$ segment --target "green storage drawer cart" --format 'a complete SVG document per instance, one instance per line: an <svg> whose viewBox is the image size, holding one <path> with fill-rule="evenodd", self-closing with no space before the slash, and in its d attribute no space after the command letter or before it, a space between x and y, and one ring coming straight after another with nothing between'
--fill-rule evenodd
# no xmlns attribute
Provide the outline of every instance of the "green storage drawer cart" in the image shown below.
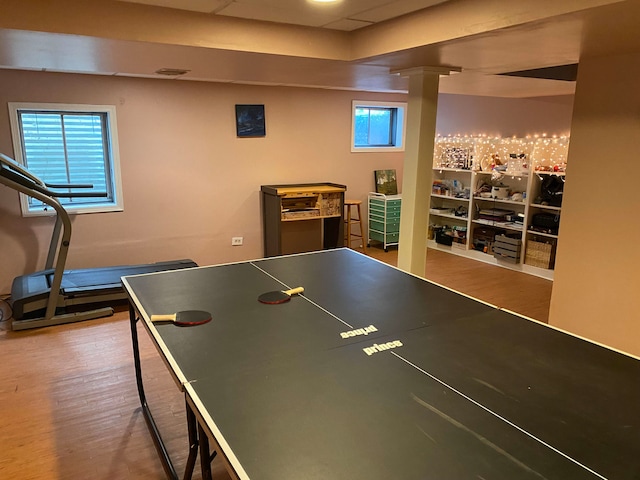
<svg viewBox="0 0 640 480"><path fill-rule="evenodd" d="M398 245L400 224L401 200L401 195L387 195L371 192L368 196L368 244L370 247L372 241L382 242L385 252L388 251L388 246Z"/></svg>

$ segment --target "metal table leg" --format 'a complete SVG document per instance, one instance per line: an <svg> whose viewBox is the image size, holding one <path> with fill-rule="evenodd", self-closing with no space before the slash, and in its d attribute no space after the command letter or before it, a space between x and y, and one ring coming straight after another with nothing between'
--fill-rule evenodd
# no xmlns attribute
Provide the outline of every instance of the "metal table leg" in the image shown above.
<svg viewBox="0 0 640 480"><path fill-rule="evenodd" d="M198 422L198 433L200 449L200 459L202 475L202 480L212 480L211 463L216 456L217 451L210 452L209 441L207 435L202 427Z"/></svg>
<svg viewBox="0 0 640 480"><path fill-rule="evenodd" d="M144 388L142 376L137 327L138 319L134 307L130 304L129 309L134 361L135 367L137 387L143 413L154 442L162 461L163 467L168 478L172 480L178 480L179 478L177 474L153 417L147 403Z"/></svg>

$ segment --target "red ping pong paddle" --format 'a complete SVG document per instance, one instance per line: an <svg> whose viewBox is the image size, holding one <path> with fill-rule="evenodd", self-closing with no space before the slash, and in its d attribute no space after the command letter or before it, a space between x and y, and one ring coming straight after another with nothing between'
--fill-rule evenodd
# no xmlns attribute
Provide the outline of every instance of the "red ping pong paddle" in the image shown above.
<svg viewBox="0 0 640 480"><path fill-rule="evenodd" d="M287 302L290 300L292 295L304 292L304 287L298 287L293 289L282 291L273 291L261 294L258 298L259 302L267 304L279 304Z"/></svg>
<svg viewBox="0 0 640 480"><path fill-rule="evenodd" d="M208 323L212 318L211 313L204 311L191 310L187 311L181 311L174 314L164 315L152 315L150 319L153 322L169 322L179 326L193 326Z"/></svg>

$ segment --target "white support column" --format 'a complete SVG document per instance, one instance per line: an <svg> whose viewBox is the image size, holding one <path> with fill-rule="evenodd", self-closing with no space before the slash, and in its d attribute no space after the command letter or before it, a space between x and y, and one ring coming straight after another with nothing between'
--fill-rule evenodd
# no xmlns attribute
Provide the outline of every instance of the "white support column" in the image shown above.
<svg viewBox="0 0 640 480"><path fill-rule="evenodd" d="M439 77L459 70L449 67L423 67L393 72L409 78L409 96L407 112L407 124L402 189L402 204L400 226L398 258L398 267L403 270L424 277L427 248L427 236L433 169L433 159L439 83Z"/></svg>

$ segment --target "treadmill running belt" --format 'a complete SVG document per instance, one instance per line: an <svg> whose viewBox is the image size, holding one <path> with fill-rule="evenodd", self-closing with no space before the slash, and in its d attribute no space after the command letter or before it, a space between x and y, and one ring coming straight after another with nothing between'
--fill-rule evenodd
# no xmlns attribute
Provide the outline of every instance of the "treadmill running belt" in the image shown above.
<svg viewBox="0 0 640 480"><path fill-rule="evenodd" d="M65 271L62 282L62 290L66 292L92 287L102 286L106 288L112 287L121 288L121 277L125 276L188 268L197 266L197 264L189 260L184 260L175 262L163 262L151 264L124 266L108 267L93 269L82 269ZM50 286L53 279L53 274L46 275Z"/></svg>

